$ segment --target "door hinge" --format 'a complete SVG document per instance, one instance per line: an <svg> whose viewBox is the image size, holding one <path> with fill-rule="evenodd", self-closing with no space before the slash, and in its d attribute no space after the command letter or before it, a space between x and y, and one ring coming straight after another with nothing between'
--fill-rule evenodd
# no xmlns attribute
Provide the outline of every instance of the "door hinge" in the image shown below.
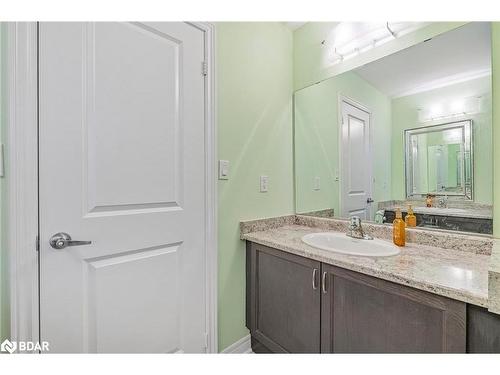
<svg viewBox="0 0 500 375"><path fill-rule="evenodd" d="M208 66L205 60L204 62L203 60L202 65L202 74L205 76L207 76L208 72Z"/></svg>
<svg viewBox="0 0 500 375"><path fill-rule="evenodd" d="M40 240L38 235L37 234L35 243L36 247L36 251L39 252L40 250Z"/></svg>

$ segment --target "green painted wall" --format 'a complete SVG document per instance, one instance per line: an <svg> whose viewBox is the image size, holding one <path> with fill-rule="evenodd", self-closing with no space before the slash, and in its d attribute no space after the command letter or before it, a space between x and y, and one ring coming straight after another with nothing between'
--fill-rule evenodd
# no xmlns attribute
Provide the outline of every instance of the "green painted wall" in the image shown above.
<svg viewBox="0 0 500 375"><path fill-rule="evenodd" d="M339 198L340 181L335 181L335 177L339 172L339 141L338 100L340 94L360 103L369 109L372 113L371 121L373 146L372 151L372 168L374 180L373 187L373 198L375 202L391 199L391 171L389 167L391 161L390 139L391 129L391 103L389 98L353 72L347 72L296 92L294 97L295 105L295 170L296 208L297 212L305 212L331 208L335 209L335 216L340 215ZM320 177L321 185L320 190L313 190L315 176Z"/></svg>
<svg viewBox="0 0 500 375"><path fill-rule="evenodd" d="M492 22L492 106L493 128L493 138L492 142L495 146L493 149L493 172L494 180L493 184L494 188L493 197L493 218L493 233L495 237L500 238L500 155L500 132L500 22Z"/></svg>
<svg viewBox="0 0 500 375"><path fill-rule="evenodd" d="M223 349L248 334L245 324L245 243L239 239L239 220L293 214L292 104L293 76L292 66L293 58L292 33L280 23L218 23L216 27L217 47L218 158L230 161L230 176L228 181L219 181L218 188L219 245L218 300L219 350ZM269 179L269 192L259 193L259 175L267 175Z"/></svg>
<svg viewBox="0 0 500 375"><path fill-rule="evenodd" d="M404 146L403 131L406 129L455 121L462 119L473 119L474 159L474 198L477 203L492 204L493 197L492 176L493 169L492 160L492 113L491 90L491 77L487 76L457 84L392 100L392 106L392 199L405 199L404 168ZM460 118L442 120L431 122L419 123L417 109L426 108L434 104L447 103L454 100L473 96L481 96L481 112L477 114Z"/></svg>
<svg viewBox="0 0 500 375"><path fill-rule="evenodd" d="M311 22L294 31L294 88L297 90L331 77L353 69L419 43L427 39L466 24L463 22L435 22L421 29L403 36L338 64L332 65L331 56L333 47L328 44L328 41L333 39L331 35L338 22ZM321 44L322 40L326 40L326 45Z"/></svg>

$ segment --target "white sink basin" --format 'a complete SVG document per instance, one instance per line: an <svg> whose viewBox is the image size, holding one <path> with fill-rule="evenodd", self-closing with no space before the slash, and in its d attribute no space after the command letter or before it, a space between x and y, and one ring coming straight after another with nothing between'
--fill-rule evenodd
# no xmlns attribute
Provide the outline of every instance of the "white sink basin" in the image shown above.
<svg viewBox="0 0 500 375"><path fill-rule="evenodd" d="M349 255L376 257L392 256L400 253L400 249L395 245L378 239L368 240L352 238L343 233L327 232L317 233L308 234L302 237L303 242L309 245L320 249L327 250Z"/></svg>

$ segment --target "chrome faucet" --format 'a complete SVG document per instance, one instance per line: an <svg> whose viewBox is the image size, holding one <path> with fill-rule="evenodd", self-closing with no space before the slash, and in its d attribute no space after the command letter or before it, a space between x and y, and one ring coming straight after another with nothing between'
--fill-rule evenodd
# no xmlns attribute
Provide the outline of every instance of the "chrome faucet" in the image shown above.
<svg viewBox="0 0 500 375"><path fill-rule="evenodd" d="M383 224L386 220L385 214L385 210L383 209L376 211L375 216L375 223L379 224Z"/></svg>
<svg viewBox="0 0 500 375"><path fill-rule="evenodd" d="M349 231L347 234L347 236L358 239L373 240L373 237L364 233L362 226L361 218L358 216L352 216L350 219Z"/></svg>

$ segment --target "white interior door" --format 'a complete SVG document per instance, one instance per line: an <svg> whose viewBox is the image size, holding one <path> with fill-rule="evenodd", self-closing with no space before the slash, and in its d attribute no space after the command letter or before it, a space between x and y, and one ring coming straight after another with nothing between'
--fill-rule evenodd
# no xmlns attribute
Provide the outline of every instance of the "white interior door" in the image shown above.
<svg viewBox="0 0 500 375"><path fill-rule="evenodd" d="M370 219L370 214L371 188L372 174L371 167L372 163L370 149L370 114L346 101L341 101L341 112L342 116L341 133L341 206L342 217L358 216L364 219Z"/></svg>
<svg viewBox="0 0 500 375"><path fill-rule="evenodd" d="M40 293L41 339L49 341L52 352L204 352L206 339L205 199L204 77L201 69L204 58L204 32L190 25L181 23L41 23L39 30L39 160L40 224ZM52 235L63 231L76 240L88 240L91 244L55 249L49 243Z"/></svg>

